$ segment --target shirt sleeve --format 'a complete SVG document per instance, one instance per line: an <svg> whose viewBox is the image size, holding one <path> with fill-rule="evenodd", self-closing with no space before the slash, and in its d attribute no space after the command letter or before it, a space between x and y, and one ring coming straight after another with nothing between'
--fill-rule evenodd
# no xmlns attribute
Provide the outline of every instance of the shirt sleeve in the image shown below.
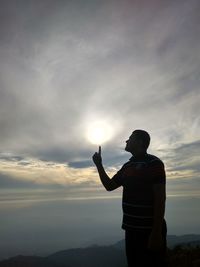
<svg viewBox="0 0 200 267"><path fill-rule="evenodd" d="M123 186L124 182L123 174L124 172L124 167L122 167L112 178L113 181L120 186Z"/></svg>
<svg viewBox="0 0 200 267"><path fill-rule="evenodd" d="M156 160L153 164L151 168L151 175L153 179L153 184L166 184L166 176L164 164L161 160Z"/></svg>

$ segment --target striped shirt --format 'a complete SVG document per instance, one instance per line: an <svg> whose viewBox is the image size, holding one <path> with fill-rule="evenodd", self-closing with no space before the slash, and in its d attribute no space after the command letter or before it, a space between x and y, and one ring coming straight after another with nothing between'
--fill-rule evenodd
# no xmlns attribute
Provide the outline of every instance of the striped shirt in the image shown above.
<svg viewBox="0 0 200 267"><path fill-rule="evenodd" d="M149 154L145 154L143 158L139 160L132 156L129 161L123 165L121 169L114 175L112 179L120 186L123 186L123 193L122 204L123 214L122 229L127 230L139 229L142 230L148 230L152 229L153 223L153 212L154 214L153 206L154 202L153 193L153 185L158 184L166 184L166 179L164 165L162 161L157 157Z"/></svg>

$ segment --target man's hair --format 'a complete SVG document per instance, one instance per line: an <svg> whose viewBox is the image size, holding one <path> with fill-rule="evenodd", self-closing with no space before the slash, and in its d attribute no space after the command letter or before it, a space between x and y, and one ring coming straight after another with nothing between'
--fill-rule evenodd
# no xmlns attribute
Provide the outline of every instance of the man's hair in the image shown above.
<svg viewBox="0 0 200 267"><path fill-rule="evenodd" d="M150 143L150 137L149 133L143 130L138 129L133 131L134 135L136 135L136 138L140 139L140 141L141 139L144 145L144 148L147 149Z"/></svg>

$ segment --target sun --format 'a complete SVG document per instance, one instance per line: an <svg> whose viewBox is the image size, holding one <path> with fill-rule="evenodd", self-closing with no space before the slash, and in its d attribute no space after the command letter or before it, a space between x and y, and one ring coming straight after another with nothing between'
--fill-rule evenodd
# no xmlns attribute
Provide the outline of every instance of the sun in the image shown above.
<svg viewBox="0 0 200 267"><path fill-rule="evenodd" d="M104 121L98 121L91 123L88 127L87 134L87 138L91 143L96 145L100 145L104 143L109 140L112 136L112 128L109 124Z"/></svg>

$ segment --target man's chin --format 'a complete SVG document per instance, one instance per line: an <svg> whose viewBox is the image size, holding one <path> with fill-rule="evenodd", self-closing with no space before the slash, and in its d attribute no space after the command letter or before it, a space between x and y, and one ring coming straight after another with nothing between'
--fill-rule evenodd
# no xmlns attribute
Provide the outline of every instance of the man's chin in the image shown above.
<svg viewBox="0 0 200 267"><path fill-rule="evenodd" d="M128 148L129 147L125 147L125 151L130 152Z"/></svg>

